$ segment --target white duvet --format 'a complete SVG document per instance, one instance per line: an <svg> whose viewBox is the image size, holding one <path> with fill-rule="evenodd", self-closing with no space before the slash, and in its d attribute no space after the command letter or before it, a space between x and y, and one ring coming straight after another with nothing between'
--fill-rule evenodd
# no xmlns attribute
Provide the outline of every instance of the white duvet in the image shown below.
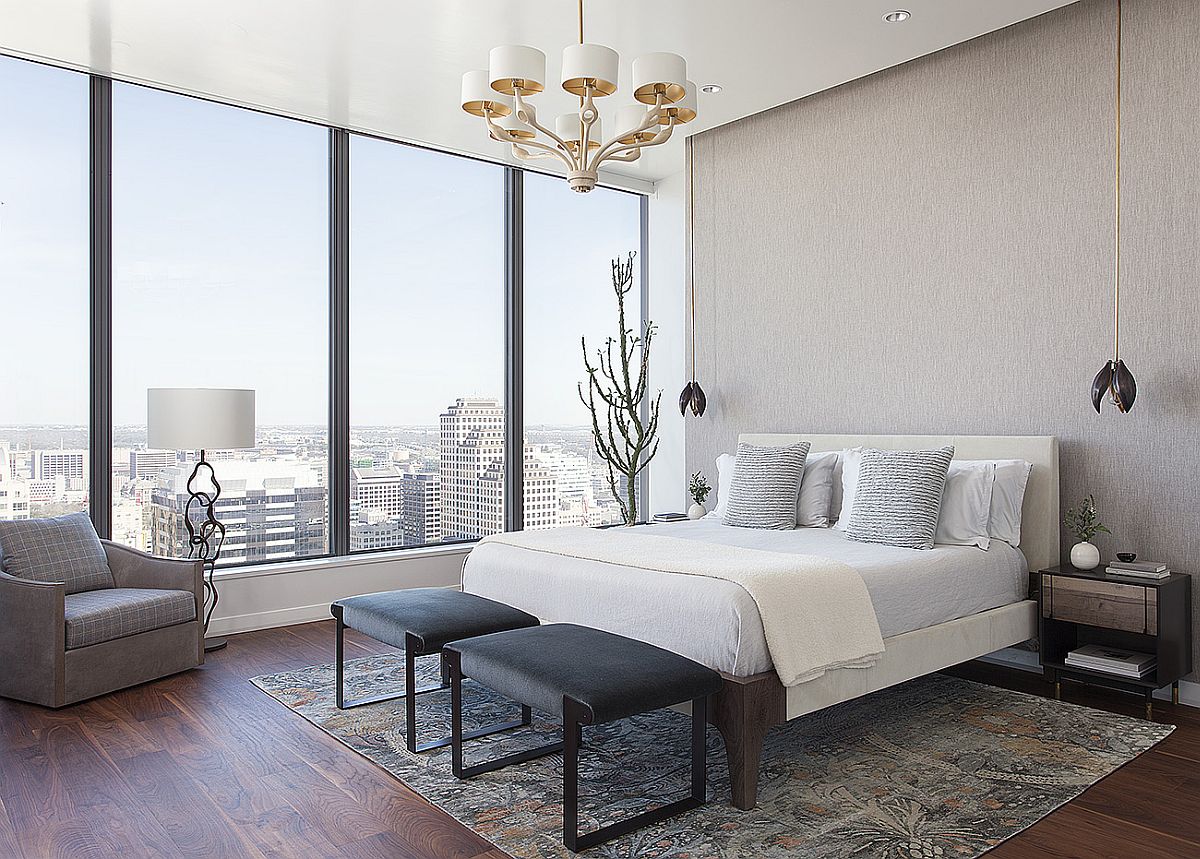
<svg viewBox="0 0 1200 859"><path fill-rule="evenodd" d="M537 554L630 567L649 572L714 579L734 584L748 592L758 610L766 645L781 682L793 686L838 668L866 668L876 663L884 645L869 595L860 575L844 563L824 557L700 543L657 533L648 528L599 530L581 527L499 534L487 538L472 552L485 560L492 547L501 545Z"/></svg>
<svg viewBox="0 0 1200 859"><path fill-rule="evenodd" d="M463 575L463 589L514 605L551 622L575 622L644 640L682 654L730 675L746 676L770 670L773 665L758 607L751 595L738 584L718 578L683 575L530 550L510 545L484 543L468 556ZM866 585L883 639L1025 599L1028 569L1021 551L996 540L988 551L970 547L939 546L926 551L849 542L841 532L818 528L773 531L734 528L711 519L636 529L650 533L708 544L833 558L855 569Z"/></svg>

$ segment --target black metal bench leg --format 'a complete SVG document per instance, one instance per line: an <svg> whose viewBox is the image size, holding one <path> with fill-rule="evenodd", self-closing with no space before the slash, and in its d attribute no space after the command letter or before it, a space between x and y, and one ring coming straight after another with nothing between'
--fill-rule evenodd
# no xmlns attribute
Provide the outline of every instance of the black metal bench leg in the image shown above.
<svg viewBox="0 0 1200 859"><path fill-rule="evenodd" d="M707 699L702 697L692 700L691 751L691 790L689 796L585 834L578 833L578 729L584 724L590 724L587 708L568 697L564 697L564 736L565 740L563 778L563 844L573 852L579 852L641 828L667 819L703 805L706 799L706 744L705 739Z"/></svg>
<svg viewBox="0 0 1200 859"><path fill-rule="evenodd" d="M452 771L457 778L464 779L562 751L564 746L561 742L520 752L468 767L463 765L463 741L472 739L512 727L531 724L531 708L521 704L522 717L520 721L503 726L468 732L462 731L462 679L460 654L450 651L445 654L451 682L451 735L449 739L452 751Z"/></svg>

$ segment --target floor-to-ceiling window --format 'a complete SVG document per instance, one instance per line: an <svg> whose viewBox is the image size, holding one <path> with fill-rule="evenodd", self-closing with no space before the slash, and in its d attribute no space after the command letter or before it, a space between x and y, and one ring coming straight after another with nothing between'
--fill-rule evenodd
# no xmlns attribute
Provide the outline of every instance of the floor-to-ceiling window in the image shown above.
<svg viewBox="0 0 1200 859"><path fill-rule="evenodd" d="M154 387L251 387L257 394L257 442L250 450L207 450L223 489L217 513L228 528L221 563L233 565L471 540L512 526L518 476L523 476L526 527L611 523L619 516L575 389L583 376L579 337L598 347L616 328L609 262L640 247L642 198L606 188L574 195L561 178L369 137L0 56L0 456L0 518L92 510L101 531L126 544L167 556L185 555L187 482L198 452L147 448L146 391ZM640 283L629 295L630 325L641 322ZM111 184L101 168L89 182L89 159L112 165ZM523 434L523 450L508 449Z"/></svg>
<svg viewBox="0 0 1200 859"><path fill-rule="evenodd" d="M596 349L606 349L607 337L618 337L617 302L612 280L612 262L640 250L640 196L600 187L587 194L572 193L559 178L527 173L524 188L524 308L525 527L530 529L572 525L598 525L619 522L621 514L610 486L607 467L597 454L592 437L591 414L580 398L577 385L587 386L581 342L586 339L592 365L598 364ZM626 329L641 330L640 260L634 259L632 287L626 297ZM601 412L601 427L607 427L607 417ZM618 491L624 492L624 483L617 477Z"/></svg>
<svg viewBox="0 0 1200 859"><path fill-rule="evenodd" d="M88 76L0 56L0 519L20 519L88 510L89 318Z"/></svg>
<svg viewBox="0 0 1200 859"><path fill-rule="evenodd" d="M340 465L350 469L350 549L360 551L472 539L503 530L505 413L504 408L504 310L505 262L504 169L495 165L355 135L350 147L350 462Z"/></svg>
<svg viewBox="0 0 1200 859"><path fill-rule="evenodd" d="M183 519L187 480L197 451L158 451L146 449L146 396L151 387L226 387L256 390L257 448L209 453L223 490L217 513L228 528L220 560L226 565L322 555L327 552L328 338L328 135L325 128L135 86L113 84L113 532L116 540L163 555L187 554Z"/></svg>

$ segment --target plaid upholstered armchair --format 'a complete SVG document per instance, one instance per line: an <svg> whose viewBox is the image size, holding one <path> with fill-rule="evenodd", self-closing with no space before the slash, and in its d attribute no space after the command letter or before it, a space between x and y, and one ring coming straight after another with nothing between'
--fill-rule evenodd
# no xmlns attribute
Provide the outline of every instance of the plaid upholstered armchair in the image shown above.
<svg viewBox="0 0 1200 859"><path fill-rule="evenodd" d="M98 538L86 513L79 513L51 519L0 522L0 695L55 708L195 667L204 662L202 623L203 595L201 562L160 559Z"/></svg>

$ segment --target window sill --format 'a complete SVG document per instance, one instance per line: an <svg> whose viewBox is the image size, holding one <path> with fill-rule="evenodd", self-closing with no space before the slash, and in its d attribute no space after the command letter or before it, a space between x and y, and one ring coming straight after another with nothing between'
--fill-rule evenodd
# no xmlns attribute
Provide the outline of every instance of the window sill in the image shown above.
<svg viewBox="0 0 1200 859"><path fill-rule="evenodd" d="M447 545L374 552L254 565L225 570L217 570L213 578L219 582L245 578L251 578L291 573L303 573L402 561L412 561L436 557L465 555L475 546L474 542Z"/></svg>

